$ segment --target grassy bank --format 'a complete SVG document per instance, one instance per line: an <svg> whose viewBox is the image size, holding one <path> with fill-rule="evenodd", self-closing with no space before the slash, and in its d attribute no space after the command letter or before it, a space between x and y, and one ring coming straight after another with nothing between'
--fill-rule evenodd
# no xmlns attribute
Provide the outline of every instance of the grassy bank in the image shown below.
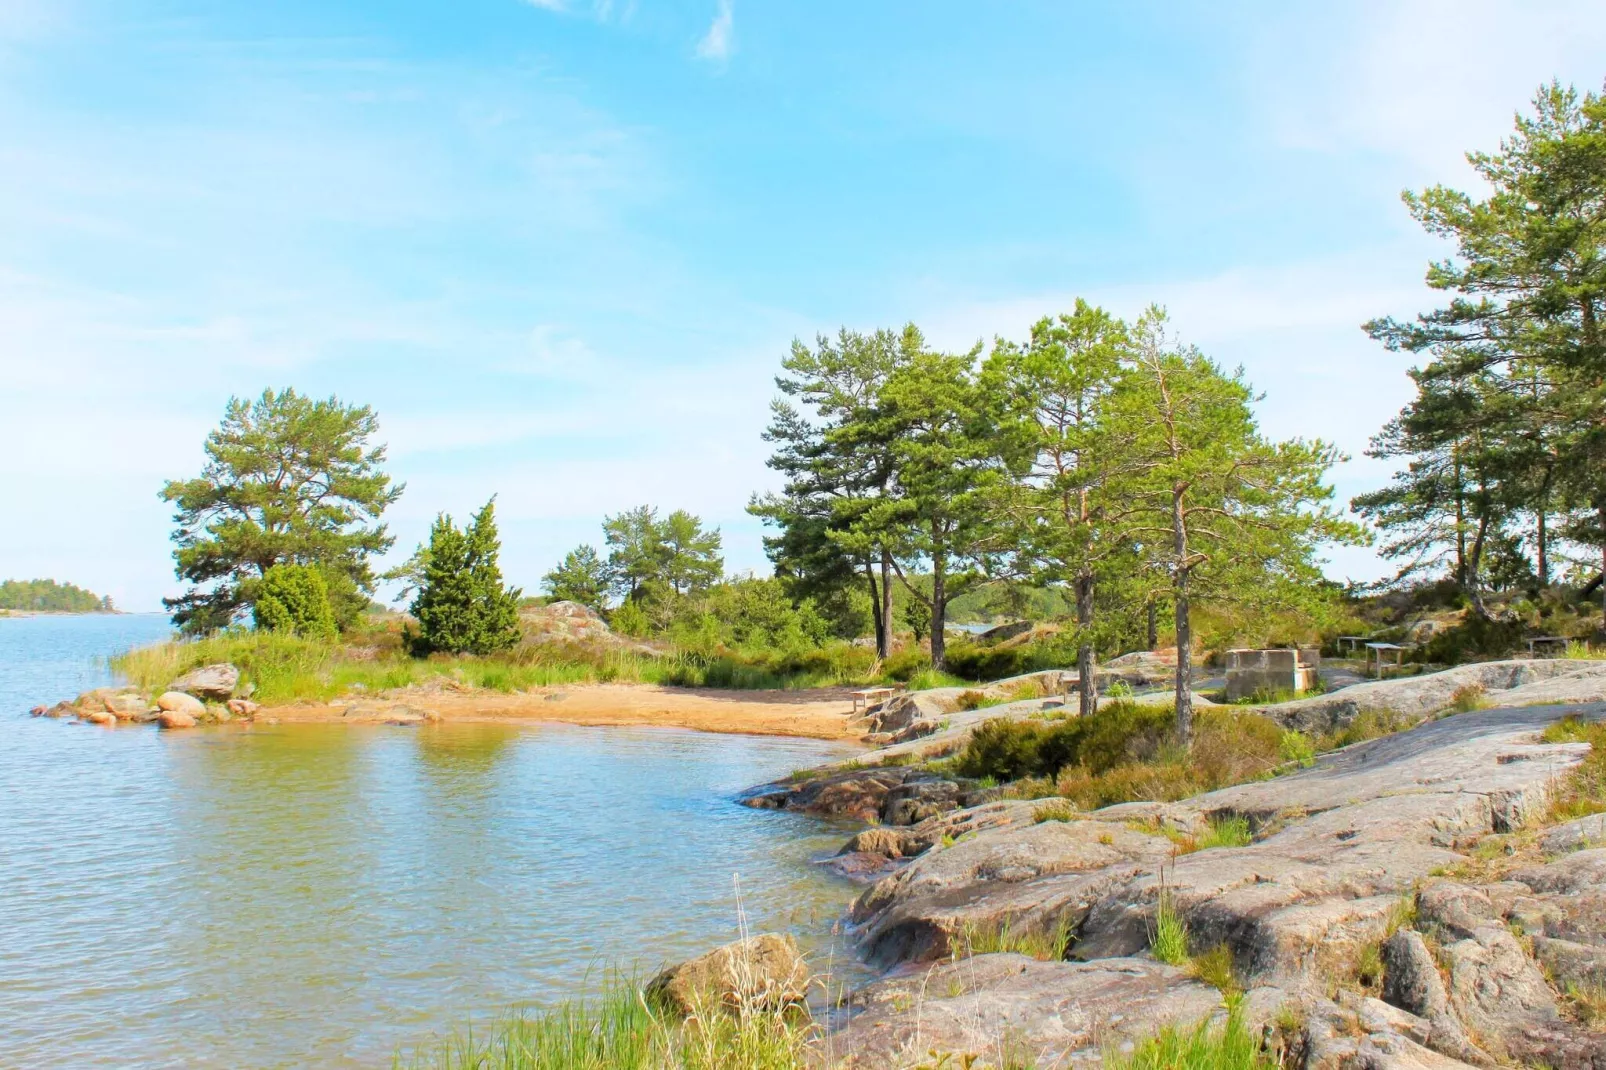
<svg viewBox="0 0 1606 1070"><path fill-rule="evenodd" d="M239 630L201 639L168 642L134 650L113 660L113 668L142 690L157 693L185 672L203 665L227 661L239 668L255 699L266 704L324 700L432 684L513 693L539 687L616 682L733 689L791 689L879 683L897 679L916 689L965 683L960 678L932 672L922 657L910 656L878 666L872 651L845 642L802 651L708 649L692 650L668 647L652 654L640 649L574 644L524 644L507 653L487 657L437 655L420 659L405 652L398 629L380 628L335 643L279 633Z"/></svg>

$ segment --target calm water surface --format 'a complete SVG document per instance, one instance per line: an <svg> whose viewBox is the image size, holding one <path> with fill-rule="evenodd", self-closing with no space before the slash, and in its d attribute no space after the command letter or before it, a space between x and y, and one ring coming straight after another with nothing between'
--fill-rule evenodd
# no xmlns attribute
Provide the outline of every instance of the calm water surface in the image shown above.
<svg viewBox="0 0 1606 1070"><path fill-rule="evenodd" d="M842 752L832 744L651 729L472 726L419 728L326 726L230 727L169 734L142 727L107 729L28 717L28 707L107 682L106 656L167 634L165 617L127 616L0 619L0 1066L387 1066L392 1053L471 1018L481 1022L514 1004L574 994L599 962L639 963L643 970L735 937L737 875L751 925L793 931L819 956L831 952L830 930L853 891L810 863L841 843L842 833L805 817L739 808L730 797L745 786Z"/></svg>

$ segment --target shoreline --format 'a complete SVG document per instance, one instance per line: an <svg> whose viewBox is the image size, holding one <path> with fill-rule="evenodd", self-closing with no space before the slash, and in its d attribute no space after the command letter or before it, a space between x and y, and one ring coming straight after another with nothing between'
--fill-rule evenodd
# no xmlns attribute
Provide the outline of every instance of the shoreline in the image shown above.
<svg viewBox="0 0 1606 1070"><path fill-rule="evenodd" d="M511 694L497 692L407 689L316 704L264 705L254 714L257 722L300 723L362 723L423 720L447 723L560 723L584 726L645 726L672 727L715 733L807 738L839 742L861 742L864 730L853 722L848 687L753 691L671 687L631 683L547 687Z"/></svg>

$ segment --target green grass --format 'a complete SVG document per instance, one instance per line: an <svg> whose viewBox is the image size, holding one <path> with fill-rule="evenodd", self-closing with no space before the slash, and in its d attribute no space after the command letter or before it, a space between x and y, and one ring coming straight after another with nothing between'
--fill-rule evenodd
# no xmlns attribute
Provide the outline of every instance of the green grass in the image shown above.
<svg viewBox="0 0 1606 1070"><path fill-rule="evenodd" d="M874 661L866 653L843 643L804 652L667 650L660 654L572 645L526 644L500 655L410 657L404 650L398 628L377 628L335 643L277 633L233 630L202 639L167 642L135 650L114 659L112 667L145 692L157 693L183 673L207 663L230 662L238 667L257 701L273 705L300 701L325 702L338 697L434 684L509 693L538 688L592 683L625 682L741 690L762 689L782 690L879 682L882 678L869 675ZM926 671L918 686L946 686L958 680Z"/></svg>
<svg viewBox="0 0 1606 1070"><path fill-rule="evenodd" d="M759 1011L735 1014L712 1009L683 1021L651 1006L634 984L614 975L595 998L574 1000L548 1009L509 1016L479 1034L467 1028L392 1061L396 1070L724 1070L738 1067L753 1070L801 1070L810 1063L810 1055L818 1040L818 1029L805 1014L794 1011Z"/></svg>
<svg viewBox="0 0 1606 1070"><path fill-rule="evenodd" d="M1219 1028L1212 1029L1207 1019L1190 1030L1169 1025L1141 1043L1130 1055L1107 1051L1102 1062L1106 1070L1271 1070L1277 1063L1262 1050L1258 1040L1245 1025L1240 1008L1235 1003L1230 1009L1225 1023Z"/></svg>
<svg viewBox="0 0 1606 1070"><path fill-rule="evenodd" d="M1081 815L1075 806L1063 798L1054 798L1034 808L1033 815L1034 823L1042 823L1050 821L1056 821L1067 822L1075 820Z"/></svg>
<svg viewBox="0 0 1606 1070"><path fill-rule="evenodd" d="M1547 727L1540 738L1549 743L1584 742L1592 746L1582 762L1567 774L1555 795L1550 816L1550 822L1566 821L1606 811L1606 722L1587 722L1575 717L1568 717Z"/></svg>
<svg viewBox="0 0 1606 1070"><path fill-rule="evenodd" d="M1574 640L1568 643L1562 655L1565 659L1578 660L1606 660L1606 650L1596 650L1586 642Z"/></svg>
<svg viewBox="0 0 1606 1070"><path fill-rule="evenodd" d="M1241 816L1219 815L1210 819L1207 832L1195 842L1195 850L1203 850L1215 848L1248 846L1252 841L1251 829L1247 818Z"/></svg>
<svg viewBox="0 0 1606 1070"><path fill-rule="evenodd" d="M1157 901L1154 920L1150 929L1150 951L1158 961L1176 966L1183 966L1189 962L1187 925L1175 908L1170 891L1162 884Z"/></svg>

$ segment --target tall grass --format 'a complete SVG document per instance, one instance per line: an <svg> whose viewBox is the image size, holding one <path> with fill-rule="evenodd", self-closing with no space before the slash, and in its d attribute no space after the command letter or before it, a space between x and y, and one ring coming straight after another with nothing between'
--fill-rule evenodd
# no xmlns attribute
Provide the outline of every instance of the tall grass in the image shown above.
<svg viewBox="0 0 1606 1070"><path fill-rule="evenodd" d="M1189 938L1188 927L1175 906L1170 890L1162 883L1157 899L1154 920L1150 929L1150 951L1158 961L1176 966L1186 965L1189 960L1188 942Z"/></svg>
<svg viewBox="0 0 1606 1070"><path fill-rule="evenodd" d="M725 1011L718 1007L699 1008L685 1020L651 1005L637 986L613 975L595 998L570 1001L549 1009L507 1017L479 1036L468 1029L392 1061L396 1070L729 1070L802 1070L819 1044L819 1028L802 1012L795 1009Z"/></svg>
<svg viewBox="0 0 1606 1070"><path fill-rule="evenodd" d="M1552 804L1551 821L1570 820L1606 811L1606 722L1586 722L1576 717L1568 717L1549 726L1541 736L1547 743L1582 742L1591 744L1591 748L1582 762L1571 770L1559 786Z"/></svg>

